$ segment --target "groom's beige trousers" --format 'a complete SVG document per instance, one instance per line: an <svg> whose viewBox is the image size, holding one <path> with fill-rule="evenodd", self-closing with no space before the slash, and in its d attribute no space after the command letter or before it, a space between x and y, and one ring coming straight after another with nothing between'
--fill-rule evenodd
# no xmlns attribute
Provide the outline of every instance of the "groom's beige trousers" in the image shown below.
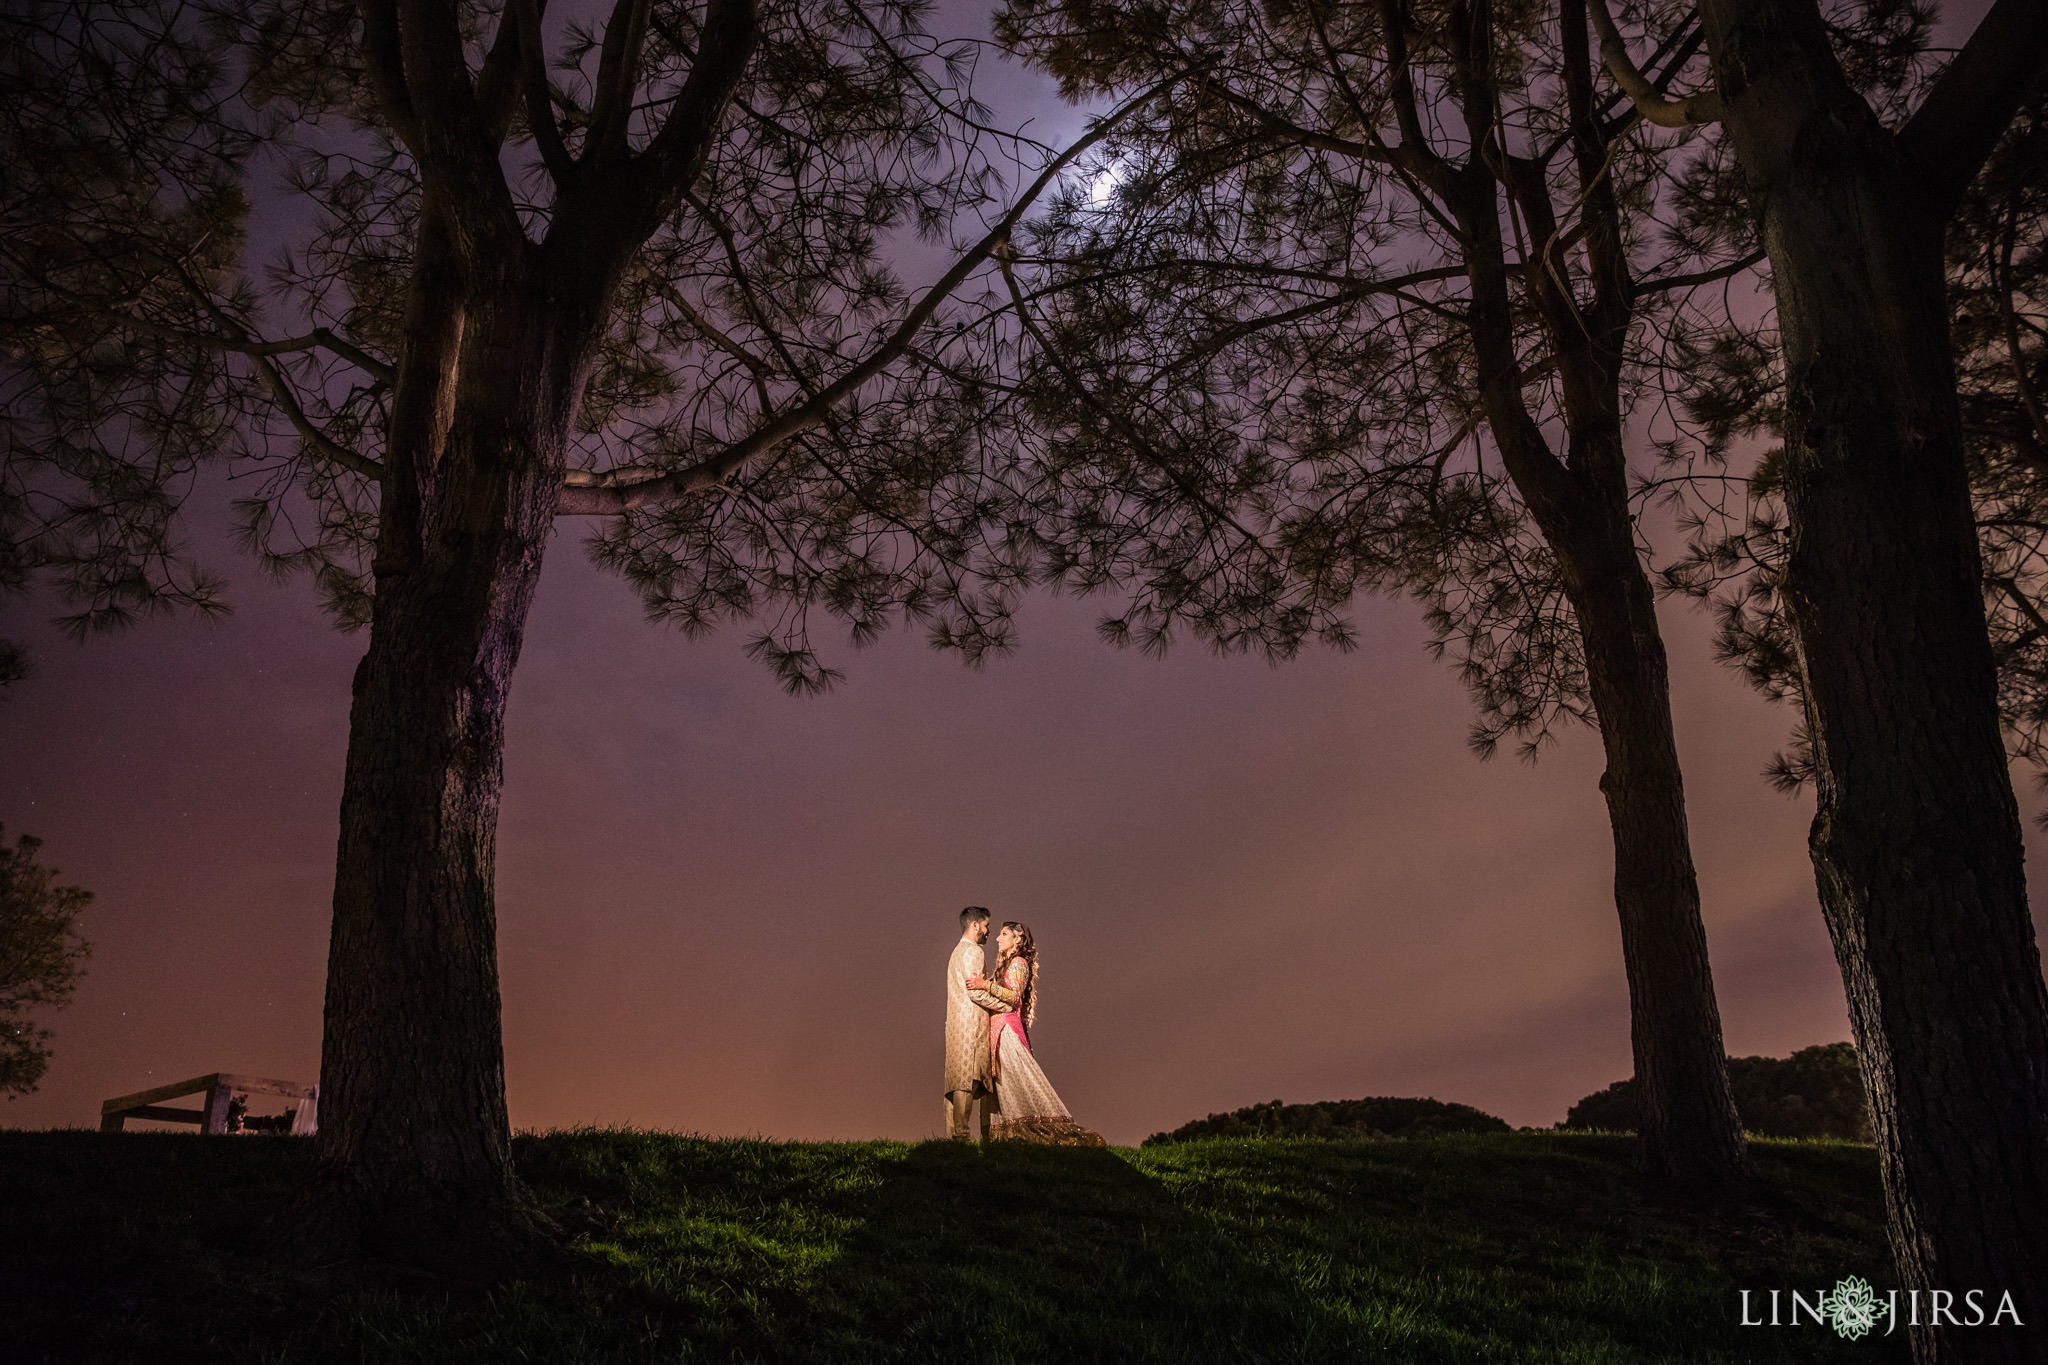
<svg viewBox="0 0 2048 1365"><path fill-rule="evenodd" d="M989 1140L992 1114L999 1112L996 1095L984 1083L977 1081L973 1089L950 1091L945 1098L945 1120L949 1137L963 1140L970 1137L970 1116L975 1098L981 1097L980 1134L983 1141Z"/></svg>

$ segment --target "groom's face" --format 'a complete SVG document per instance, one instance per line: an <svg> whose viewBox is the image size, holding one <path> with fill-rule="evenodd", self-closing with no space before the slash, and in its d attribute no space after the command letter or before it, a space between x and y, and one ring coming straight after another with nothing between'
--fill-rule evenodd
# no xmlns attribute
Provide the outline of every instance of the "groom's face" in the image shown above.
<svg viewBox="0 0 2048 1365"><path fill-rule="evenodd" d="M989 920L983 919L972 922L970 929L974 942L980 944L986 941L989 929Z"/></svg>

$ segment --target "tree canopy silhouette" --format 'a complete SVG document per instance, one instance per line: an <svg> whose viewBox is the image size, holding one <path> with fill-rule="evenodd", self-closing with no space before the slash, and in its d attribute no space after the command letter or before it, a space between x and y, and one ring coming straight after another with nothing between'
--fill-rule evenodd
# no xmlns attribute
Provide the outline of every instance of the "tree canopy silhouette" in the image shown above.
<svg viewBox="0 0 2048 1365"><path fill-rule="evenodd" d="M71 998L92 949L78 931L77 920L93 898L89 891L54 884L57 871L37 861L41 840L23 835L9 848L0 829L0 1093L10 1098L33 1092L49 1067L51 1030L30 1020L32 1011L63 1007Z"/></svg>
<svg viewBox="0 0 2048 1365"><path fill-rule="evenodd" d="M999 38L1058 76L1070 97L1124 94L1179 68L1198 73L1121 125L1032 238L1033 256L1007 271L1019 325L1037 343L1019 360L1020 434L1049 473L1031 523L1047 531L1052 569L1085 588L1135 580L1138 596L1105 632L1158 650L1182 627L1220 647L1287 656L1308 639L1350 643L1340 610L1359 591L1413 592L1480 707L1473 743L1483 754L1512 738L1531 756L1560 723L1592 722L1601 733L1637 1069L1649 1094L1643 1156L1661 1180L1741 1197L1752 1179L1727 1083L1670 709L1668 672L1640 524L1644 507L1678 483L1726 471L1673 466L1695 421L1680 405L1684 348L1719 316L1718 286L1747 276L1763 255L1744 217L1728 208L1726 155L1691 133L1646 124L1596 78L1588 16L1579 0L1510 9L1468 4L1178 4L1017 0L998 19ZM1697 75L1703 34L1690 14L1651 23L1659 90ZM1629 422L1663 441L1631 470Z"/></svg>
<svg viewBox="0 0 2048 1365"><path fill-rule="evenodd" d="M1289 651L1359 588L1419 589L1482 702L1481 746L1571 716L1599 721L1652 1162L1668 1076L1717 1073L1701 1023L1711 1005L1683 827L1656 628L1630 495L1711 485L1784 494L1784 642L1767 666L1796 667L1820 786L1814 863L1856 1019L1903 1262L1926 1288L1934 1266L2031 1264L2024 1231L2040 1191L2048 1017L2022 882L1983 591L2013 647L2005 716L2025 728L2031 597L1999 589L2040 543L2023 493L1987 469L1973 518L1942 267L1949 225L2048 58L2048 24L2038 6L2000 2L1952 60L1929 60L1925 7L1781 0L1610 7L1600 3L1179 4L1020 0L1003 32L1080 94L1122 89L1159 59L1202 70L1105 151L1094 203L1075 195L1046 245L1055 278L1016 297L1044 314L1042 410L1061 438L1048 463L1073 485L1075 565L1139 563L1154 575L1139 609L1108 626L1157 647L1182 623L1221 646ZM1726 325L1732 299L1682 300L1765 260L1776 299L1766 342ZM1934 1139L1955 1086L2019 1201L1949 1160ZM1783 429L1785 454L1758 473L1717 467L1731 433L1760 419ZM2022 207L1993 231L1964 215L1981 266L2013 293L2003 242L2034 230ZM1672 1008L1691 1057L1661 1074L1643 1066L1647 1011ZM1681 464L1625 477L1622 419ZM1661 936L1631 928L1631 872L1648 867L1634 899L1663 906ZM1651 969L1693 956L1688 990L1644 991ZM1769 409L1771 346L1785 355L1782 404ZM2031 378L2014 369L2007 415L2025 413ZM1644 944L1698 948L1645 961ZM1977 533L2000 540L1984 574Z"/></svg>

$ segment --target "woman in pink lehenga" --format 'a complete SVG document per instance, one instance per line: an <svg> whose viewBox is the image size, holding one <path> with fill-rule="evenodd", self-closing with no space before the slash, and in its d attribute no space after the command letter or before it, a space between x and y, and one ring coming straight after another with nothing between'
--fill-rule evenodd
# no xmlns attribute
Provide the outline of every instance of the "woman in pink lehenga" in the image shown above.
<svg viewBox="0 0 2048 1365"><path fill-rule="evenodd" d="M991 1064L995 1078L998 1113L992 1117L991 1137L1059 1145L1106 1146L1105 1139L1075 1122L1034 1057L1027 1032L1035 1021L1038 962L1033 936L1026 925L1014 921L1004 923L997 940L997 966L993 980L971 979L968 986L985 990L1011 1007L990 1017Z"/></svg>

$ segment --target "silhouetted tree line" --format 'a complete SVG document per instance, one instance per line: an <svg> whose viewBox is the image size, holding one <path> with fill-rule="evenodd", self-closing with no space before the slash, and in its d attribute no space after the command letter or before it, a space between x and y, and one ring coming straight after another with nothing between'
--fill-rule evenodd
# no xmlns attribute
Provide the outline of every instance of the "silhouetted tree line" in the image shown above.
<svg viewBox="0 0 2048 1365"><path fill-rule="evenodd" d="M1279 1099L1192 1121L1169 1132L1152 1134L1143 1141L1145 1146L1203 1138L1262 1137L1345 1139L1384 1136L1416 1137L1448 1133L1511 1132L1507 1122L1471 1106L1425 1098L1378 1097L1353 1100L1286 1104Z"/></svg>
<svg viewBox="0 0 2048 1365"><path fill-rule="evenodd" d="M1729 1057L1726 1064L1731 1090L1744 1129L1751 1134L1790 1138L1833 1137L1859 1142L1872 1142L1873 1130L1854 1045L1844 1042L1804 1048L1783 1059L1759 1056ZM1641 1121L1641 1096L1635 1079L1629 1077L1585 1097L1572 1106L1559 1128L1636 1132Z"/></svg>

